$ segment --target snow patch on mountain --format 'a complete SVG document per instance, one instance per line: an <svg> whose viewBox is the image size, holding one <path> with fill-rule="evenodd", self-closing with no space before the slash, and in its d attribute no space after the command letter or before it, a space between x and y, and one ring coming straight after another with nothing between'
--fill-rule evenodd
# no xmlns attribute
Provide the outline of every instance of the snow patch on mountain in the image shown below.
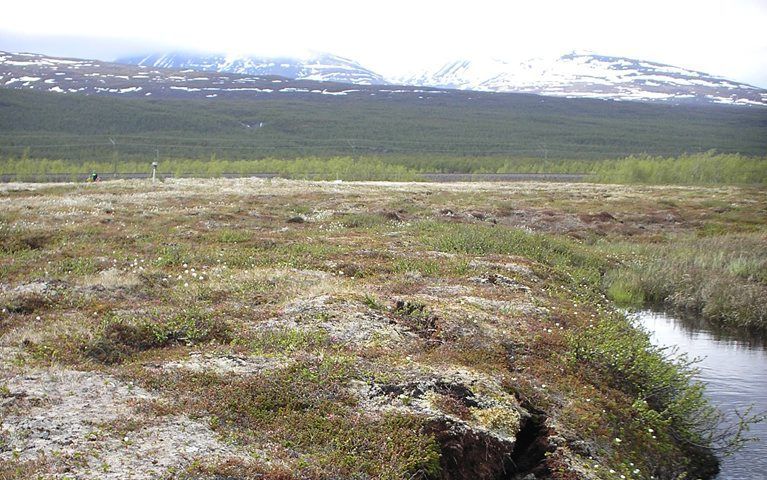
<svg viewBox="0 0 767 480"><path fill-rule="evenodd" d="M137 65L158 68L189 69L204 71L224 72L249 75L274 75L295 79L368 85L386 84L385 78L349 59L329 54L319 54L305 59L286 57L271 58L265 57L221 55L200 55L176 52L174 53L159 53L142 56L117 59L117 63Z"/></svg>
<svg viewBox="0 0 767 480"><path fill-rule="evenodd" d="M396 79L398 83L413 85L495 92L517 92L556 96L683 103L689 102L726 103L744 105L765 105L765 90L754 86L736 82L701 72L658 63L625 58L573 52L557 58L537 58L518 63L495 59L460 60L448 63L433 71Z"/></svg>

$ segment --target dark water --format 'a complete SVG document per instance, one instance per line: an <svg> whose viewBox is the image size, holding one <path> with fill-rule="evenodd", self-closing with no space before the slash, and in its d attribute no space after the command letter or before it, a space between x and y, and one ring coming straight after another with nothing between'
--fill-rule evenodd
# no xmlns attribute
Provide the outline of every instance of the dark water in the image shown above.
<svg viewBox="0 0 767 480"><path fill-rule="evenodd" d="M652 339L657 345L678 346L680 351L703 359L697 366L700 370L699 378L707 384L707 394L713 403L727 413L736 409L742 410L754 403L754 412L767 412L767 343L766 339L734 335L719 331L699 321L677 318L661 313L644 311L631 315L652 334ZM748 435L760 437L760 441L748 444L733 456L723 459L718 480L744 480L767 479L767 421L753 426Z"/></svg>

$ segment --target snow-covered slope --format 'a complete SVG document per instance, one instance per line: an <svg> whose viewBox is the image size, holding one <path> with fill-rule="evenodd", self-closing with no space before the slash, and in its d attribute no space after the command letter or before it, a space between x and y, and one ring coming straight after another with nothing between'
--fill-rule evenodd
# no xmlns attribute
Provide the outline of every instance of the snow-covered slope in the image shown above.
<svg viewBox="0 0 767 480"><path fill-rule="evenodd" d="M65 93L102 94L126 96L223 97L273 94L313 94L355 96L411 96L416 100L447 95L464 95L477 98L477 92L516 92L555 96L670 103L723 104L767 107L767 90L699 72L641 60L574 53L550 60L538 59L517 63L494 60L469 60L453 62L433 72L392 80L387 83L381 76L363 68L353 61L327 55L310 60L237 58L163 55L121 60L130 64L54 57L37 54L0 52L0 88L28 89Z"/></svg>
<svg viewBox="0 0 767 480"><path fill-rule="evenodd" d="M545 95L679 103L683 102L735 104L742 105L767 105L767 90L700 72L652 62L619 57L613 57L590 54L571 53L554 59L534 59L520 63L507 62L493 59L473 60L462 60L449 63L434 71L397 79L401 84L499 92L521 92Z"/></svg>
<svg viewBox="0 0 767 480"><path fill-rule="evenodd" d="M356 85L307 79L294 80L283 76L243 74L213 71L202 71L190 68L180 69L114 63L92 60L53 57L31 53L12 53L0 51L0 88L32 90L64 94L101 95L128 97L175 98L236 98L270 95L314 96L319 95L353 97L402 98L407 97L417 101L427 101L437 95L477 96L473 93L419 87L400 87L394 88L384 85Z"/></svg>
<svg viewBox="0 0 767 480"><path fill-rule="evenodd" d="M306 59L284 57L278 58L254 57L250 56L236 57L221 55L199 55L174 52L176 53L161 53L135 57L120 58L115 62L120 63L159 68L188 69L254 75L275 75L295 79L310 80L368 85L385 84L383 77L363 67L358 63L352 60L328 54L316 55Z"/></svg>

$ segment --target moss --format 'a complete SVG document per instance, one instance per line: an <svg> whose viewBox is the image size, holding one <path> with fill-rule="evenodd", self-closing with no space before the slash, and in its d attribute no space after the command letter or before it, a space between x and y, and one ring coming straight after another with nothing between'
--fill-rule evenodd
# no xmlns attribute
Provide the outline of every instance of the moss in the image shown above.
<svg viewBox="0 0 767 480"><path fill-rule="evenodd" d="M520 413L515 409L510 407L500 406L495 406L487 408L472 408L472 414L478 423L484 427L507 437L516 437L520 429Z"/></svg>

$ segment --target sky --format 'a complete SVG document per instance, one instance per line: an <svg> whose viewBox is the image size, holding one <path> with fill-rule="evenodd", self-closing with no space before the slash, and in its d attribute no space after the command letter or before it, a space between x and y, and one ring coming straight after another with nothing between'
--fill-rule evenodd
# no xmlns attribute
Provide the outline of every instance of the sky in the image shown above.
<svg viewBox="0 0 767 480"><path fill-rule="evenodd" d="M37 0L33 2L6 2L0 21L0 50L111 60L121 56L172 50L233 54L282 55L305 55L309 52L326 52L350 58L386 77L403 76L459 59L494 58L511 61L562 55L575 50L661 62L702 71L767 88L767 0L648 0L637 2L582 0L543 1L473 1L391 0L380 2L339 0L275 2L265 1L204 3L200 7L188 1L136 0L128 2Z"/></svg>

